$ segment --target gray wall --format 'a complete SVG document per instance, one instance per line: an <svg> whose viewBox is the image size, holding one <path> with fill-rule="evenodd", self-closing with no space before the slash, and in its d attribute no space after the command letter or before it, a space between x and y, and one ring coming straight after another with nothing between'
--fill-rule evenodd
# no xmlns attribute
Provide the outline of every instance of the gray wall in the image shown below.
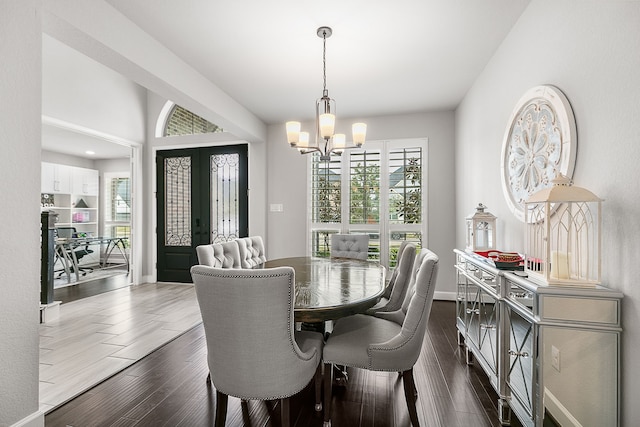
<svg viewBox="0 0 640 427"><path fill-rule="evenodd" d="M452 299L455 292L453 277L453 250L455 242L455 222L451 214L454 210L454 112L437 112L380 117L367 117L350 120L343 119L345 123L338 123L337 127L348 128L349 122L364 121L368 125L367 140L384 140L401 138L428 137L428 234L426 244L441 257L441 270L438 281L437 298ZM284 123L268 127L267 174L267 192L266 209L271 204L283 204L284 212L267 212L267 254L271 258L306 255L307 251L306 243L307 219L308 156L302 156L287 143ZM314 124L305 124L305 128L312 128Z"/></svg>
<svg viewBox="0 0 640 427"><path fill-rule="evenodd" d="M639 182L640 139L636 123L640 110L640 1L533 0L464 99L456 112L456 246L464 246L464 219L478 201L485 203L498 218L498 248L505 250L522 250L524 227L509 211L501 189L500 162L502 143L509 117L516 103L529 88L543 84L553 84L565 93L572 105L577 123L578 146L574 182L603 198L603 255L602 272L603 284L624 293L623 312L623 332L622 394L623 425L636 425L640 419L640 406L635 403L640 392L640 365L638 361L640 328L640 289L635 282L640 274L640 264L636 258L640 250L640 200L638 196Z"/></svg>

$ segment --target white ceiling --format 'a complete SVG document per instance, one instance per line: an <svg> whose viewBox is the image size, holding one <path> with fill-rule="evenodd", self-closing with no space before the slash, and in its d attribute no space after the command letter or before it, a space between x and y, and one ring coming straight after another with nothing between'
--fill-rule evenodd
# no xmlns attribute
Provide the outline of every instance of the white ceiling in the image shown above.
<svg viewBox="0 0 640 427"><path fill-rule="evenodd" d="M42 147L44 150L71 155L79 157L98 160L105 159L112 159L129 157L131 154L131 148L127 146L120 144L92 135L43 123L42 130ZM89 150L93 154L88 154Z"/></svg>
<svg viewBox="0 0 640 427"><path fill-rule="evenodd" d="M201 0L164 1L148 0L106 0L110 4L268 124L313 117L315 99L322 95L322 39L315 34L319 26L332 26L333 34L327 41L327 89L337 103L337 114L344 117L373 116L411 112L453 110L458 104L527 5L530 0L401 0L373 2L369 0L276 0L268 1L246 0L223 1Z"/></svg>
<svg viewBox="0 0 640 427"><path fill-rule="evenodd" d="M333 35L327 40L326 69L328 94L336 100L339 119L455 109L528 4L530 0L403 0L372 2L367 0L329 0L313 2L305 0L246 0L224 1L200 0L162 1L152 0L105 0L111 5L267 124L281 123L287 120L309 120L314 114L314 100L322 95L322 40L315 32L322 25L333 27Z"/></svg>

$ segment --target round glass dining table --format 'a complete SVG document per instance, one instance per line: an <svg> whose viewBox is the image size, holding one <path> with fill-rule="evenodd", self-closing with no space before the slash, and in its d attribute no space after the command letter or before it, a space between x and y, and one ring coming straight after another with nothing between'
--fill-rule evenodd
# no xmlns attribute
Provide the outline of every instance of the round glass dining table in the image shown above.
<svg viewBox="0 0 640 427"><path fill-rule="evenodd" d="M385 288L385 279L386 269L378 263L353 259L340 258L293 257L266 261L258 268L270 268L284 266L292 266L295 271L295 291L294 316L296 322L315 323L333 320L353 314L364 312L375 304L383 293Z"/></svg>

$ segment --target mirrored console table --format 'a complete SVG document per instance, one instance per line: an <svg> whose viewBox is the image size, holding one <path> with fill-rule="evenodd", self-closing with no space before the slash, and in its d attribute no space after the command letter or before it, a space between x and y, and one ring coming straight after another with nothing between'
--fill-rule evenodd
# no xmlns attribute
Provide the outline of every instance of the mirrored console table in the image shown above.
<svg viewBox="0 0 640 427"><path fill-rule="evenodd" d="M527 279L524 274L496 269L490 260L472 252L455 249L457 290L456 317L459 344L464 346L467 363L477 363L487 375L498 396L498 411L502 425L510 425L512 412L524 426L542 427L545 417L553 419L558 426L620 426L620 399L621 293L601 286L553 286L540 284Z"/></svg>

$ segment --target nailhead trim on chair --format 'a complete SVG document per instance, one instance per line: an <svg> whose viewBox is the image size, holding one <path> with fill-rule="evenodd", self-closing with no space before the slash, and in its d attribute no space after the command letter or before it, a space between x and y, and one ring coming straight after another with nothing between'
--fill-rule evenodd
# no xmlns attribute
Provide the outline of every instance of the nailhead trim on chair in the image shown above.
<svg viewBox="0 0 640 427"><path fill-rule="evenodd" d="M224 271L219 272L215 271L216 267L212 267L213 270L205 271L198 271L197 274L214 277L237 278L279 277L288 276L289 278L288 306L287 317L291 316L292 305L291 280L291 274L262 274L258 275L254 274L242 274L232 275L228 274L231 269L224 269ZM266 400L284 399L292 396L298 393L308 385L306 385L289 395L277 395L268 397ZM228 393L223 390L217 389L219 392L245 400L252 400L252 397L244 396L239 396L235 394ZM287 331L289 339L289 343L293 346L293 344L297 345L294 340L292 340L291 322L287 322L288 326ZM311 357L305 359L296 354L300 358L303 360L310 360L316 355L317 350L311 354ZM322 359L320 356L320 363L322 363ZM245 269L240 270L250 272Z"/></svg>

